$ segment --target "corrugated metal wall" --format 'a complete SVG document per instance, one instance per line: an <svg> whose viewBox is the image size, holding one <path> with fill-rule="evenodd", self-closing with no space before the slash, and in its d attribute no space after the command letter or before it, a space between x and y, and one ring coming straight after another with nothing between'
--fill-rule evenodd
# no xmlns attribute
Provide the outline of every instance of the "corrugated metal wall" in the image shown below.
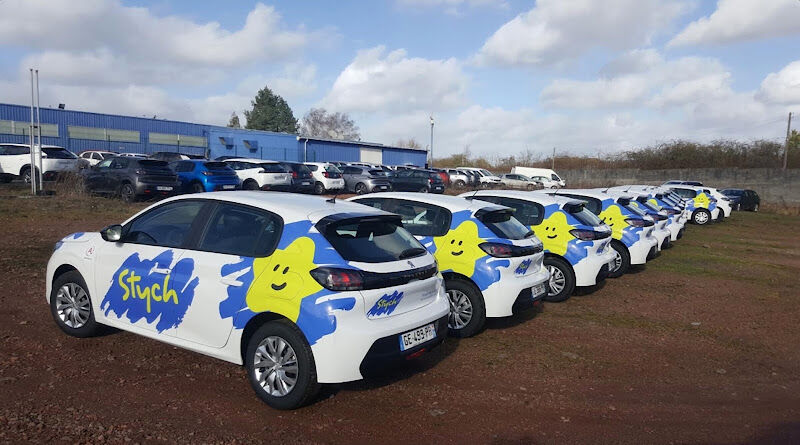
<svg viewBox="0 0 800 445"><path fill-rule="evenodd" d="M62 146L76 153L89 149L136 153L150 153L160 151L177 152L196 155L208 154L211 159L221 156L237 156L276 160L303 161L306 139L289 134L237 129L174 121L56 109L41 108L41 124L55 124L58 128L58 137L43 137L43 144ZM389 165L400 165L408 163L424 166L427 152L358 142L321 140L310 139L307 145L306 161L333 161L356 162L361 161L361 146L382 150L383 163ZM26 106L0 103L0 121L23 122L26 129L30 118L30 108ZM104 135L95 129L120 130L139 132L139 142L83 139L94 133ZM150 143L151 133L160 133L153 139L162 142L171 142L167 135L181 135L187 137L187 143L197 142L190 137L205 138L205 146L172 145L160 143ZM29 143L28 135L5 134L0 131L0 142ZM69 137L69 126L82 127L79 132L73 127L73 135L77 134L83 138Z"/></svg>

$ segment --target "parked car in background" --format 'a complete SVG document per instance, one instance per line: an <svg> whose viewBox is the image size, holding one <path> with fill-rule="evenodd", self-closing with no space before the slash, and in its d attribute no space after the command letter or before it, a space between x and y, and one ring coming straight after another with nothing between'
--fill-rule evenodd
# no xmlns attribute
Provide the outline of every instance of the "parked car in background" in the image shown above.
<svg viewBox="0 0 800 445"><path fill-rule="evenodd" d="M432 170L414 169L409 169L396 172L395 176L390 179L393 191L411 191L425 193L443 193L445 186L438 172Z"/></svg>
<svg viewBox="0 0 800 445"><path fill-rule="evenodd" d="M523 167L516 166L512 168L510 173L515 174L520 174L528 177L532 179L543 183L544 188L561 188L566 186L565 182L554 170L545 168Z"/></svg>
<svg viewBox="0 0 800 445"><path fill-rule="evenodd" d="M290 191L297 193L312 193L314 190L314 182L311 170L305 165L303 163L286 161L279 161L288 171L291 176L292 183Z"/></svg>
<svg viewBox="0 0 800 445"><path fill-rule="evenodd" d="M629 202L634 196L622 194L614 196L596 190L576 189L562 189L557 191L553 190L542 190L534 192L568 197L585 201L585 208L599 217L612 230L612 240L610 245L615 252L615 260L609 270L609 277L616 278L621 276L628 271L631 265L642 265L655 256L658 250L658 241L653 235L655 222L651 218L630 210Z"/></svg>
<svg viewBox="0 0 800 445"><path fill-rule="evenodd" d="M114 195L120 197L123 201L132 202L140 198L163 197L179 193L181 184L178 177L165 161L118 156L106 159L95 165L82 171L85 187L88 192L105 195Z"/></svg>
<svg viewBox="0 0 800 445"><path fill-rule="evenodd" d="M683 185L669 185L668 187L679 195L685 200L686 206L686 210L690 212L690 221L697 225L705 225L715 220L719 217L720 210L717 206L717 200L704 190L703 186Z"/></svg>
<svg viewBox="0 0 800 445"><path fill-rule="evenodd" d="M170 164L173 169L178 176L181 186L182 192L195 193L228 190L235 190L240 188L241 182L235 171L224 162L217 161L197 160L182 160Z"/></svg>
<svg viewBox="0 0 800 445"><path fill-rule="evenodd" d="M662 186L682 185L695 186L703 186L703 183L698 181L694 181L674 180L670 180L663 183Z"/></svg>
<svg viewBox="0 0 800 445"><path fill-rule="evenodd" d="M471 201L454 196L391 192L354 197L350 200L399 215L405 228L415 236L435 257L442 274L450 303L449 330L456 337L470 337L483 329L486 317L504 317L512 315L515 304L527 305L545 296L548 272L542 265L542 244L531 231L514 218L508 208L477 200Z"/></svg>
<svg viewBox="0 0 800 445"><path fill-rule="evenodd" d="M31 156L30 145L7 143L0 143L0 182L9 182L18 177L26 183L30 183L32 173L39 170L30 167ZM41 149L42 158L43 180L55 179L59 174L79 171L81 162L77 156L62 147L44 145ZM38 154L40 146L35 146L34 156Z"/></svg>
<svg viewBox="0 0 800 445"><path fill-rule="evenodd" d="M241 182L241 188L245 190L281 190L290 191L292 182L291 175L285 166L277 162L251 158L230 158L224 161L227 165L233 169Z"/></svg>
<svg viewBox="0 0 800 445"><path fill-rule="evenodd" d="M651 218L654 222L652 235L658 241L657 246L657 253L670 247L671 237L671 232L668 227L670 223L669 216L666 211L663 211L648 203L649 197L649 193L638 191L632 191L622 192L605 188L596 190L617 197L631 196L631 198L626 206L627 209L642 216Z"/></svg>
<svg viewBox="0 0 800 445"><path fill-rule="evenodd" d="M328 191L340 191L344 189L345 183L340 169L331 163L321 162L310 162L305 164L311 171L314 182L314 193L318 194L322 194Z"/></svg>
<svg viewBox="0 0 800 445"><path fill-rule="evenodd" d="M680 199L673 199L670 190L661 186L639 185L631 185L627 186L617 186L606 189L610 191L644 193L646 197L647 202L657 210L665 212L667 216L667 222L666 227L670 232L670 242L676 241L682 237L685 229L685 223L688 221L689 215L685 210L685 206Z"/></svg>
<svg viewBox="0 0 800 445"><path fill-rule="evenodd" d="M345 191L355 193L361 195L368 193L389 191L392 187L388 177L383 171L359 166L345 166L342 170L342 175L345 182Z"/></svg>
<svg viewBox="0 0 800 445"><path fill-rule="evenodd" d="M517 174L505 174L500 176L502 183L507 187L521 189L532 190L539 189L543 188L542 184L527 177L523 175Z"/></svg>
<svg viewBox="0 0 800 445"><path fill-rule="evenodd" d="M479 168L463 167L459 167L459 169L472 171L478 174L479 178L479 185L484 188L497 187L501 186L502 184L501 178L495 175L489 171L485 169Z"/></svg>
<svg viewBox="0 0 800 445"><path fill-rule="evenodd" d="M560 196L514 190L481 190L474 193L468 192L459 196L490 202L511 208L516 219L531 229L542 242L545 251L544 264L549 271L548 294L545 300L557 302L566 300L572 295L576 286L584 287L593 286L605 280L615 259L615 252L610 246L612 229L605 224L593 213L584 207L584 201Z"/></svg>
<svg viewBox="0 0 800 445"><path fill-rule="evenodd" d="M449 174L448 174L446 169L434 168L430 168L429 170L436 172L440 177L445 187L449 187L451 184Z"/></svg>
<svg viewBox="0 0 800 445"><path fill-rule="evenodd" d="M474 188L480 187L481 181L481 176L475 171L469 169L459 168L457 170L461 172L468 177L468 181L467 186Z"/></svg>
<svg viewBox="0 0 800 445"><path fill-rule="evenodd" d="M82 152L78 156L79 158L86 161L90 167L91 166L95 165L104 159L116 156L119 156L119 154L114 152L109 151L95 150L87 150Z"/></svg>
<svg viewBox="0 0 800 445"><path fill-rule="evenodd" d="M711 187L703 186L704 192L708 193L712 198L716 199L717 206L720 211L718 217L715 219L718 221L724 221L724 218L730 217L733 210L733 206L731 200L725 195L721 193L718 189Z"/></svg>
<svg viewBox="0 0 800 445"><path fill-rule="evenodd" d="M151 159L161 160L169 163L182 160L187 160L192 159L188 155L182 154L175 152L154 152L147 156Z"/></svg>
<svg viewBox="0 0 800 445"><path fill-rule="evenodd" d="M746 189L722 189L720 192L729 198L734 210L743 210L757 212L760 204L760 197L754 190Z"/></svg>
<svg viewBox="0 0 800 445"><path fill-rule="evenodd" d="M100 231L72 234L58 243L46 268L46 297L54 322L65 334L84 338L100 333L102 325L118 328L244 366L251 386L260 400L277 409L294 409L314 400L321 383L339 383L362 379L374 369L415 358L439 344L447 334L448 302L435 260L417 240L401 226L397 216L345 201L327 202L324 198L268 192L243 191L234 193L223 192L176 197L151 206L120 224L112 225Z"/></svg>
<svg viewBox="0 0 800 445"><path fill-rule="evenodd" d="M471 176L463 171L457 169L449 168L445 170L448 175L449 181L451 185L457 188L465 188L470 184L471 180Z"/></svg>
<svg viewBox="0 0 800 445"><path fill-rule="evenodd" d="M146 159L147 155L139 153L119 153L118 156L123 157L132 157L142 159Z"/></svg>

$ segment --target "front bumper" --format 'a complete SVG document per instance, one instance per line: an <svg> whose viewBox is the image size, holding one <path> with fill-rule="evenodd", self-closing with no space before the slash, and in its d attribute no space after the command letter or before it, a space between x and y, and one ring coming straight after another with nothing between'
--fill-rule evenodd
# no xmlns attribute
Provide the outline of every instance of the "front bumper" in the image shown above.
<svg viewBox="0 0 800 445"><path fill-rule="evenodd" d="M548 269L542 266L537 272L520 277L507 276L487 288L483 293L487 317L504 317L513 315L513 307L520 294L539 284L545 283L550 278ZM531 295L532 300L541 297L538 295Z"/></svg>
<svg viewBox="0 0 800 445"><path fill-rule="evenodd" d="M317 369L317 378L320 383L339 383L363 379L362 365L366 360L369 366L373 366L383 358L392 358L387 346L391 341L399 353L399 335L431 323L436 323L436 338L403 352L400 358L419 352L423 348L429 348L441 342L447 335L447 331L440 328L442 318L446 327L449 313L449 303L443 286L440 285L438 294L431 303L405 313L377 319L366 319L364 308L356 306L353 310L336 312L337 325L334 333L323 337L311 346Z"/></svg>
<svg viewBox="0 0 800 445"><path fill-rule="evenodd" d="M604 248L599 251L595 249L589 249L587 256L577 263L572 266L575 273L576 285L580 287L587 286L593 286L606 277L598 278L603 268L606 265L606 275L610 265L614 260L615 256L615 252L610 246L610 237L609 242L605 244Z"/></svg>

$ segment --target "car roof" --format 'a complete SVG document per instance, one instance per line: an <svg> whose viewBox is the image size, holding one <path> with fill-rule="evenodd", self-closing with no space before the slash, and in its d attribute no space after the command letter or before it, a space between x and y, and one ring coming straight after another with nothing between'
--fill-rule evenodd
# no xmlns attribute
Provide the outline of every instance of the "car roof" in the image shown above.
<svg viewBox="0 0 800 445"><path fill-rule="evenodd" d="M612 196L608 194L602 192L602 190L594 189L560 189L556 190L536 190L531 193L552 194L561 194L566 193L584 196L601 200L618 197L623 197L621 196ZM625 197L631 198L631 195L626 195Z"/></svg>
<svg viewBox="0 0 800 445"><path fill-rule="evenodd" d="M239 191L224 191L174 196L163 200L129 218L131 220L143 212L153 207L161 204L189 199L212 200L241 204L263 209L279 214L286 221L310 220L314 223L327 216L337 214L368 215L391 215L390 213L357 203L344 200L336 200L332 202L329 198L311 195L281 192L257 191Z"/></svg>
<svg viewBox="0 0 800 445"><path fill-rule="evenodd" d="M262 159L252 158L230 158L222 161L222 162L233 161L247 162L258 163L279 163L276 161L266 160Z"/></svg>
<svg viewBox="0 0 800 445"><path fill-rule="evenodd" d="M468 200L462 197L447 195L442 195L411 192L384 192L380 193L374 193L357 196L349 199L367 198L384 198L388 199L393 198L420 202L444 207L453 212L465 210L476 211L480 209L491 208L498 210L507 209L507 207L479 200Z"/></svg>
<svg viewBox="0 0 800 445"><path fill-rule="evenodd" d="M578 199L567 197L542 193L535 193L530 191L514 190L479 190L475 192L467 192L458 196L467 197L474 195L477 200L482 196L496 196L526 200L545 205L556 204L562 207L567 204L579 204L585 202Z"/></svg>

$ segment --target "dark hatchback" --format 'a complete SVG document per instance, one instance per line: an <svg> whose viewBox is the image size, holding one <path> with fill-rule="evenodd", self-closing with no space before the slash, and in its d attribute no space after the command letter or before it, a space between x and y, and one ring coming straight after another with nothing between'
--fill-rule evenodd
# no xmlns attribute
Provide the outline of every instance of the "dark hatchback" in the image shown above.
<svg viewBox="0 0 800 445"><path fill-rule="evenodd" d="M744 210L757 212L760 204L760 197L754 190L746 189L725 189L719 191L724 195L730 199L732 208L735 210Z"/></svg>
<svg viewBox="0 0 800 445"><path fill-rule="evenodd" d="M143 197L169 196L179 192L180 183L176 174L165 161L127 157L113 157L104 160L93 167L82 170L86 190L93 193L109 195L117 195L126 202L131 202Z"/></svg>
<svg viewBox="0 0 800 445"><path fill-rule="evenodd" d="M311 171L305 164L296 162L280 162L281 166L283 166L292 177L291 185L288 188L276 186L272 189L289 191L299 193L313 193L315 182Z"/></svg>
<svg viewBox="0 0 800 445"><path fill-rule="evenodd" d="M438 171L431 170L415 169L397 171L395 176L391 178L393 191L411 191L427 193L443 193L445 186Z"/></svg>

